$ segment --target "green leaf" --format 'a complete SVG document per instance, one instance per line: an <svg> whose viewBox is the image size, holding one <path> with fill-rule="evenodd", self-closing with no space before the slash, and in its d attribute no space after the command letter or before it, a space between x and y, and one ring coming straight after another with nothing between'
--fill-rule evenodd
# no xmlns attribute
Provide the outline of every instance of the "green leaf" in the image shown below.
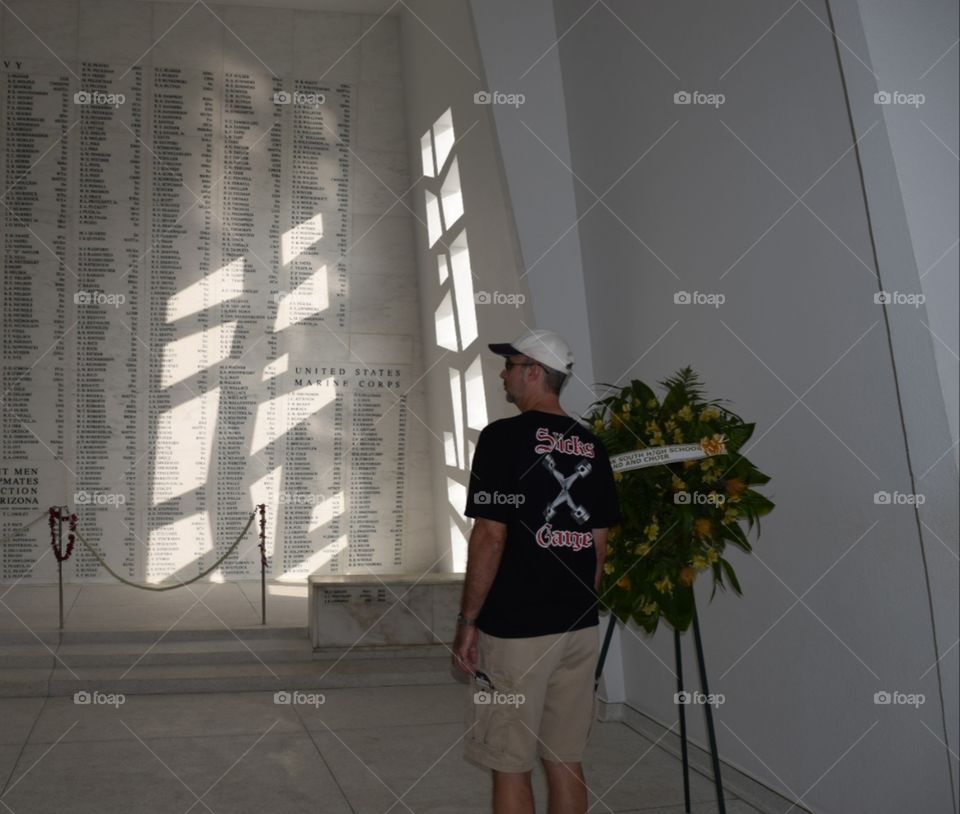
<svg viewBox="0 0 960 814"><path fill-rule="evenodd" d="M759 517L770 513L775 508L775 504L763 495L750 489L744 496L747 496L752 510L755 516Z"/></svg>
<svg viewBox="0 0 960 814"><path fill-rule="evenodd" d="M729 540L748 553L753 550L741 527L736 523L731 523L722 525L724 538Z"/></svg>
<svg viewBox="0 0 960 814"><path fill-rule="evenodd" d="M727 560L722 558L718 561L722 564L723 569L726 573L732 587L738 595L742 595L742 590L733 568Z"/></svg>
<svg viewBox="0 0 960 814"><path fill-rule="evenodd" d="M729 442L728 446L728 450L735 452L752 436L755 428L755 423L741 424L727 428L726 435Z"/></svg>
<svg viewBox="0 0 960 814"><path fill-rule="evenodd" d="M633 380L631 387L631 391L634 398L642 403L645 409L647 402L651 399L656 399L656 395L652 389L644 383L638 380Z"/></svg>

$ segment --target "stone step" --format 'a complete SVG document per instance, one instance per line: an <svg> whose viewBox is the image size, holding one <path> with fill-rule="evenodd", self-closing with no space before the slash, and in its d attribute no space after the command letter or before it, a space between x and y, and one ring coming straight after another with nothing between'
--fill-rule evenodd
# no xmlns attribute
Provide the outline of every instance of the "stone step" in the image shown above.
<svg viewBox="0 0 960 814"><path fill-rule="evenodd" d="M279 639L308 640L308 628L299 626L285 627L257 626L223 628L178 628L166 631L162 629L142 629L28 630L22 629L0 630L0 647L11 645L44 643L49 645L124 642L135 642L152 643L162 636L164 641L171 642L206 640L236 640L237 636L246 641L253 639Z"/></svg>
<svg viewBox="0 0 960 814"><path fill-rule="evenodd" d="M0 669L0 697L29 697L46 696L48 692L48 681L53 671L52 664L46 668L8 668Z"/></svg>
<svg viewBox="0 0 960 814"><path fill-rule="evenodd" d="M457 680L452 671L449 656L382 659L317 659L309 661L280 662L264 665L257 662L242 664L184 664L138 665L126 673L126 668L88 667L66 669L61 663L55 669L13 668L0 670L0 696L69 696L81 691L130 695L211 692L267 691L293 691L315 692L342 687L378 687L453 683Z"/></svg>
<svg viewBox="0 0 960 814"><path fill-rule="evenodd" d="M383 647L325 648L315 651L310 648L308 642L285 639L257 639L246 641L206 640L150 643L136 642L48 645L38 643L0 646L0 670L8 668L52 668L58 660L75 669L79 667L128 667L135 663L146 666L168 664L241 664L262 661L267 663L345 658L356 659L425 658L449 655L448 647L442 644L401 647Z"/></svg>

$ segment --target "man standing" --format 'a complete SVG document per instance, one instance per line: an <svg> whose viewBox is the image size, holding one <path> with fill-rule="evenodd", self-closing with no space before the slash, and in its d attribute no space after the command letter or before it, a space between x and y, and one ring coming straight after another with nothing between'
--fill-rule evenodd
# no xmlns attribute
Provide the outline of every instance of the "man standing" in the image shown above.
<svg viewBox="0 0 960 814"><path fill-rule="evenodd" d="M537 329L508 344L491 344L489 349L506 358L502 374L507 401L516 404L522 414L490 423L480 434L473 460L465 514L476 519L469 541L468 561L454 650L455 667L473 677L470 728L465 738L467 758L493 770L494 814L534 814L531 771L539 755L549 784L549 814L583 814L587 809L587 793L581 759L595 714L594 673L598 656L597 600L609 528L621 520L608 456L600 441L560 407L559 393L573 367L573 356L563 339L554 333Z"/></svg>

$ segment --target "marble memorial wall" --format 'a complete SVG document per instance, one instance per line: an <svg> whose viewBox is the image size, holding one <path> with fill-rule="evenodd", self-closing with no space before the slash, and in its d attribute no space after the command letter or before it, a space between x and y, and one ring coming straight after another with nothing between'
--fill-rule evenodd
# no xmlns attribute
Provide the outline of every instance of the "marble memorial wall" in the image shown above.
<svg viewBox="0 0 960 814"><path fill-rule="evenodd" d="M3 11L0 74L0 257L0 538L55 503L76 507L83 534L128 578L153 582L195 576L225 552L258 502L268 504L268 575L298 581L309 575L423 570L434 562L424 398L411 212L400 198L409 186L396 18L162 3L48 2L10 3ZM0 581L54 579L56 568L45 520L0 551ZM260 575L255 529L210 578L243 579ZM81 546L64 570L68 580L111 580Z"/></svg>

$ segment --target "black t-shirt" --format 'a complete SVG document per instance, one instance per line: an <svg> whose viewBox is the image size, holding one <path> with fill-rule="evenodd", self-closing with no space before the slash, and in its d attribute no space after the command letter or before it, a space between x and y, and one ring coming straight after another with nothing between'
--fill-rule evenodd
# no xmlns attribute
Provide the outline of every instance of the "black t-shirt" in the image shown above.
<svg viewBox="0 0 960 814"><path fill-rule="evenodd" d="M595 588L596 557L592 529L614 526L621 520L609 458L601 442L572 417L530 410L515 417L493 422L482 431L474 454L465 514L470 517L491 519L507 524L507 538L499 568L476 624L484 633L503 638L531 637L569 631L598 624Z"/></svg>

